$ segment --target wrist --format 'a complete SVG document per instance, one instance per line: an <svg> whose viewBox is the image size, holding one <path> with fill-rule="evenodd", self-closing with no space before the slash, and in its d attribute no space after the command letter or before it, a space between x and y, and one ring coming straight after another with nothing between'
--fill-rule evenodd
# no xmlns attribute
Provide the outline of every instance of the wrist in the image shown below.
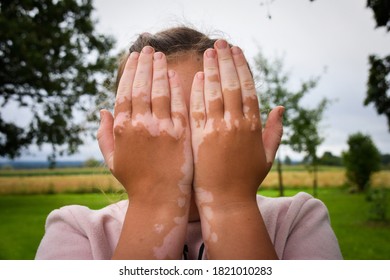
<svg viewBox="0 0 390 280"><path fill-rule="evenodd" d="M175 183L155 183L153 184L132 184L132 186L125 186L128 195L129 205L140 208L152 209L156 208L157 210L160 208L170 207L175 208L175 207L182 208L188 208L190 203L191 195L191 185L182 185Z"/></svg>

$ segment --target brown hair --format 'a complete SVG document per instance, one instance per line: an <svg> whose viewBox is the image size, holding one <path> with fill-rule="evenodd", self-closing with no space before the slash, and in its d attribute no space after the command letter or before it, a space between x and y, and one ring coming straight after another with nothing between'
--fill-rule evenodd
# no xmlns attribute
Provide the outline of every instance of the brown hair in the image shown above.
<svg viewBox="0 0 390 280"><path fill-rule="evenodd" d="M217 39L211 39L206 35L194 29L187 27L175 27L164 30L153 35L149 33L144 33L139 36L129 49L129 52L122 57L118 70L116 82L116 89L118 88L119 82L122 75L127 58L131 52L141 52L144 46L150 46L154 48L156 52L163 52L167 57L168 61L169 61L181 54L193 53L200 56L209 48L213 48L214 44Z"/></svg>

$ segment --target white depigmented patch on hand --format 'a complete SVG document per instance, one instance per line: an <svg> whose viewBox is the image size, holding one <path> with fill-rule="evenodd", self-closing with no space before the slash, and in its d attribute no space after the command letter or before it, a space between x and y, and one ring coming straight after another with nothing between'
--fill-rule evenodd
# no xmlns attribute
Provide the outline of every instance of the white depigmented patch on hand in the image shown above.
<svg viewBox="0 0 390 280"><path fill-rule="evenodd" d="M196 188L195 190L197 199L200 204L213 202L213 197L212 193L201 188Z"/></svg>
<svg viewBox="0 0 390 280"><path fill-rule="evenodd" d="M125 128L126 123L131 121L130 120L131 118L129 112L119 112L115 119L114 123L115 131L119 133L120 134L122 134Z"/></svg>
<svg viewBox="0 0 390 280"><path fill-rule="evenodd" d="M150 134L152 136L156 137L160 135L160 131L158 126L156 122L154 122L152 116L149 114L138 114L133 118L132 122L133 126L141 126L145 128Z"/></svg>
<svg viewBox="0 0 390 280"><path fill-rule="evenodd" d="M197 188L195 189L197 200L198 205L201 215L202 231L203 237L206 241L217 242L218 238L216 233L212 231L211 222L214 216L213 212L211 207L207 206L207 204L213 202L214 200L212 193L201 188Z"/></svg>
<svg viewBox="0 0 390 280"><path fill-rule="evenodd" d="M206 206L204 206L203 208L202 206L202 211L204 215L207 220L211 220L213 217L213 213L210 207Z"/></svg>
<svg viewBox="0 0 390 280"><path fill-rule="evenodd" d="M185 223L187 223L187 218L188 217L185 216L181 217L175 217L173 221L174 221L175 225L168 233L164 238L163 241L162 245L158 247L154 247L153 250L154 254L157 259L172 259L176 256L169 255L169 252L171 252L171 249L177 241L178 236L180 236L180 234Z"/></svg>
<svg viewBox="0 0 390 280"><path fill-rule="evenodd" d="M246 105L244 105L243 108L243 112L245 115L249 113L250 111L250 107Z"/></svg>
<svg viewBox="0 0 390 280"><path fill-rule="evenodd" d="M226 111L224 117L225 122L227 130L231 130L232 128L232 120L231 113L228 111Z"/></svg>
<svg viewBox="0 0 390 280"><path fill-rule="evenodd" d="M186 205L186 198L184 197L180 197L179 199L178 197L177 203L178 201L178 205L181 209L182 208Z"/></svg>
<svg viewBox="0 0 390 280"><path fill-rule="evenodd" d="M216 233L214 232L212 233L211 234L211 241L215 243L218 241L218 237Z"/></svg>
<svg viewBox="0 0 390 280"><path fill-rule="evenodd" d="M164 229L164 225L160 224L155 224L154 227L155 232L159 233L160 234Z"/></svg>

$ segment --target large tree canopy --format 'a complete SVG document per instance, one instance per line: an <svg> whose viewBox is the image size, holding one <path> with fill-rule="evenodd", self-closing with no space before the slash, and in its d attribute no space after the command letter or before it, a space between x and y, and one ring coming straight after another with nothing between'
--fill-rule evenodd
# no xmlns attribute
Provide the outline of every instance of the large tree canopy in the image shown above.
<svg viewBox="0 0 390 280"><path fill-rule="evenodd" d="M0 155L13 158L19 156L23 150L33 144L41 146L46 142L52 146L54 156L59 153L66 152L70 154L74 153L83 142L82 133L87 131L86 118L86 113L96 106L103 96L107 94L107 88L103 85L112 77L114 70L114 58L110 53L114 44L114 39L97 33L94 27L96 22L92 18L92 0L65 0L61 1L53 0L13 0L7 1L1 0L0 5L0 94ZM27 120L22 124L17 124L5 114L7 106L12 106L18 108L27 108L30 113L26 115Z"/></svg>
<svg viewBox="0 0 390 280"><path fill-rule="evenodd" d="M387 117L389 130L390 130L390 96L388 96L389 91L390 87L390 55L383 58L380 58L372 54L369 58L369 62L370 66L369 75L367 85L367 89L366 98L364 102L365 106L372 102L375 106L378 114L383 114Z"/></svg>
<svg viewBox="0 0 390 280"><path fill-rule="evenodd" d="M390 32L390 1L386 0L367 0L367 7L372 9L377 25L377 27L386 27L388 32L389 30Z"/></svg>
<svg viewBox="0 0 390 280"><path fill-rule="evenodd" d="M366 105L373 103L375 106L378 114L384 114L387 118L389 131L390 129L390 98L389 94L390 84L390 54L382 58L375 55L369 55L369 62L370 67L369 71L369 75L367 83L367 94L364 103ZM388 32L390 29L390 0L367 0L367 7L371 8L374 13L374 16L376 21L377 27L386 27Z"/></svg>

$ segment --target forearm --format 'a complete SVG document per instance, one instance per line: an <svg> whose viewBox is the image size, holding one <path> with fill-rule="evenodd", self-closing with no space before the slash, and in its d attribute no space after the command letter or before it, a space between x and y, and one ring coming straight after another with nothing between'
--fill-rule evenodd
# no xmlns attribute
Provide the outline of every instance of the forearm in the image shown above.
<svg viewBox="0 0 390 280"><path fill-rule="evenodd" d="M112 259L181 259L186 232L188 217L189 202L184 205L180 205L176 202L168 202L163 205L133 204L130 202L124 221L122 231Z"/></svg>
<svg viewBox="0 0 390 280"><path fill-rule="evenodd" d="M244 203L238 203L226 204L221 206L203 205L200 210L202 229L202 233L205 239L205 245L207 249L208 259L278 259L272 243L270 239L262 217L255 199L254 202Z"/></svg>

